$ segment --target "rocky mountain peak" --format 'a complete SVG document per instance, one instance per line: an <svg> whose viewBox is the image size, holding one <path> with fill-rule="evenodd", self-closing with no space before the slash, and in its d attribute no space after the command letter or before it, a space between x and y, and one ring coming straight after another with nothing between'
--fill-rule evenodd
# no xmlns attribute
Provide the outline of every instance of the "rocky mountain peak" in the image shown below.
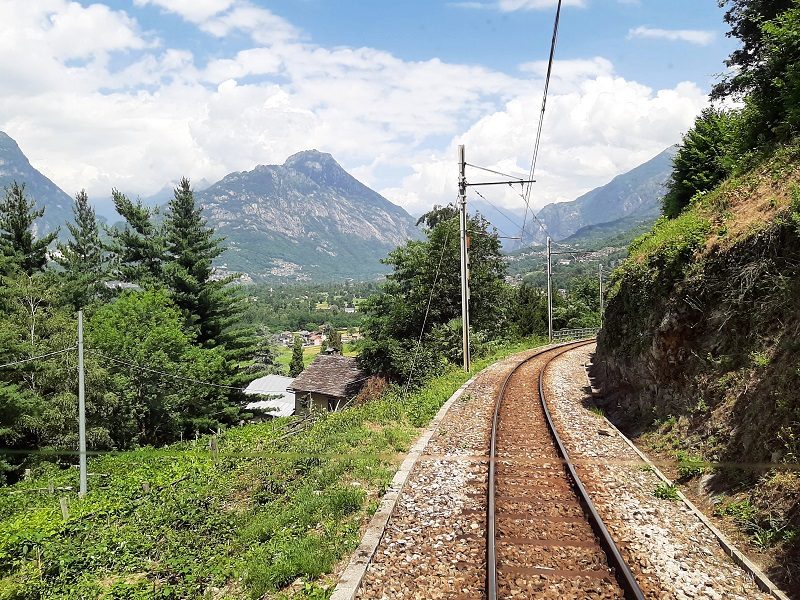
<svg viewBox="0 0 800 600"><path fill-rule="evenodd" d="M327 168L336 168L343 170L330 153L321 152L315 149L299 151L287 158L283 166L289 168L307 167L319 170Z"/></svg>
<svg viewBox="0 0 800 600"><path fill-rule="evenodd" d="M420 234L413 218L405 211L347 173L331 155L317 150L308 150L291 155L282 165L259 165L252 170L232 173L197 195L211 223L225 236L229 249L219 260L230 271L246 272L254 279L271 280L371 278L387 272L380 261L391 249Z"/></svg>
<svg viewBox="0 0 800 600"><path fill-rule="evenodd" d="M0 130L0 167L3 173L12 169L18 169L24 166L30 166L28 159L23 153L15 140L4 132Z"/></svg>
<svg viewBox="0 0 800 600"><path fill-rule="evenodd" d="M15 140L0 130L0 193L4 193L3 189L9 186L14 182L25 185L26 194L35 199L38 207L45 207L44 217L37 222L35 234L42 235L61 227L62 235L66 229L63 225L72 218L72 198L35 168L31 164Z"/></svg>

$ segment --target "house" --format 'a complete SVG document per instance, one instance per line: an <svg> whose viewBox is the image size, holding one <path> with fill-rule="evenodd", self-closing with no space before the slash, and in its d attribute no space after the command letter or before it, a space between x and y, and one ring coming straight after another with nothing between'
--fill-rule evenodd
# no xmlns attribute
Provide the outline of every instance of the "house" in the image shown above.
<svg viewBox="0 0 800 600"><path fill-rule="evenodd" d="M243 392L248 395L256 395L273 396L269 399L252 401L245 406L246 410L258 411L260 416L268 418L291 416L295 411L295 402L294 393L288 390L294 382L293 378L277 375L268 375L252 381Z"/></svg>
<svg viewBox="0 0 800 600"><path fill-rule="evenodd" d="M318 355L314 360L294 381L289 389L294 393L294 409L296 415L313 411L333 411L346 405L361 389L368 377L359 367L356 359L332 353Z"/></svg>

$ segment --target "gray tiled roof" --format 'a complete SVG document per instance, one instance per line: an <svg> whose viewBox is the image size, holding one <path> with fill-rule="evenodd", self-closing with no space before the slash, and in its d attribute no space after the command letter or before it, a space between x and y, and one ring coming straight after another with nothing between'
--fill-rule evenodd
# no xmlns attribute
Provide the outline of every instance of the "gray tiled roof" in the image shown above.
<svg viewBox="0 0 800 600"><path fill-rule="evenodd" d="M290 389L301 392L314 392L340 398L349 398L357 394L368 376L361 370L356 359L339 355L318 355L315 359L294 381Z"/></svg>

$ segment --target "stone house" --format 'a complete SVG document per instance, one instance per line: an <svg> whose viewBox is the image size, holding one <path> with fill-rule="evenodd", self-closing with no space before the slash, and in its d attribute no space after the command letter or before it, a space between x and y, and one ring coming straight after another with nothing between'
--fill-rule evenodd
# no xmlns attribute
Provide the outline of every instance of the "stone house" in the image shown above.
<svg viewBox="0 0 800 600"><path fill-rule="evenodd" d="M295 414L303 414L313 411L332 411L346 406L360 391L368 377L359 367L357 360L353 358L331 353L318 355L314 360L294 381L288 390L294 392L295 402Z"/></svg>

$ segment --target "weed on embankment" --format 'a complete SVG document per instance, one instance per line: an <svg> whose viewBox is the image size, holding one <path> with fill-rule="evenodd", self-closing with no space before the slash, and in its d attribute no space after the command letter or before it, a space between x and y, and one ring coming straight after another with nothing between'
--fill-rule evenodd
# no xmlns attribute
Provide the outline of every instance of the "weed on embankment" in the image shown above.
<svg viewBox="0 0 800 600"><path fill-rule="evenodd" d="M147 599L212 598L328 598L333 587L332 570L357 546L363 524L375 510L399 463L420 430L469 375L453 366L406 398L394 387L377 400L339 412L317 415L313 421L299 422L299 418L285 418L233 428L211 436L158 449L151 448L90 458L89 494L81 499L76 496L77 471L43 461L24 482L0 489L0 600L45 600L61 598ZM530 340L497 349L494 355L475 362L475 371L506 355L541 343ZM60 503L63 498L68 515L64 518Z"/></svg>

